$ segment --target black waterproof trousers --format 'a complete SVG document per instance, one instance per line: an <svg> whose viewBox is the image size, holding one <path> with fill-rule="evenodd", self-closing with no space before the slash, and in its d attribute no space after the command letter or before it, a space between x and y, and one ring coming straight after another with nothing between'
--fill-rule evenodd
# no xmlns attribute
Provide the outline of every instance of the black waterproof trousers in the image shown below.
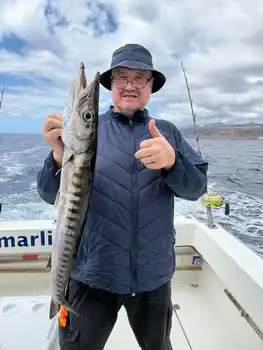
<svg viewBox="0 0 263 350"><path fill-rule="evenodd" d="M129 323L137 340L140 349L145 350L172 350L172 346L170 340L170 333L172 321L171 282L168 282L153 291L139 293L135 295L121 295L108 292L100 289L96 289L75 281L72 278L69 284L69 293L67 299L79 316L69 312L68 322L66 328L59 326L59 340L61 350L103 350L114 326L117 319L118 312L123 305L128 315ZM118 344L117 350L121 350L125 349L125 344Z"/></svg>

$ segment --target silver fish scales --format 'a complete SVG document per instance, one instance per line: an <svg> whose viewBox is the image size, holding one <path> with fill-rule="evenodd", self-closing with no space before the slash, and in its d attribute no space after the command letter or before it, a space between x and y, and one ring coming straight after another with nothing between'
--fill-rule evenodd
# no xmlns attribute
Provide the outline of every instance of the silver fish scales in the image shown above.
<svg viewBox="0 0 263 350"><path fill-rule="evenodd" d="M73 81L70 87L69 98L67 109L67 113L63 116L62 131L62 140L64 144L64 151L61 172L60 188L55 203L57 210L57 224L52 246L51 271L52 296L50 307L49 318L52 319L59 311L60 305L65 306L69 310L73 311L65 298L65 290L75 263L78 245L82 236L85 217L89 208L90 193L96 157L97 137L99 102L100 72L96 72L90 85L87 87L84 64L81 62L79 74Z"/></svg>

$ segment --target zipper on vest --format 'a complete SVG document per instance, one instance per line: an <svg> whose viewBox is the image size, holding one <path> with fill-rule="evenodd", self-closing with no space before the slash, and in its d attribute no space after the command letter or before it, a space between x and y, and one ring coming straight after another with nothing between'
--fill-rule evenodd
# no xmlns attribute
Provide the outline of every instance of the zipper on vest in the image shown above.
<svg viewBox="0 0 263 350"><path fill-rule="evenodd" d="M138 185L137 170L136 159L134 162L133 182L132 180L133 186L133 210L132 214L133 228L131 243L131 250L130 254L131 260L131 293L134 294L136 290L137 279L136 268L136 251L137 247L138 221L138 215L137 211L138 205L138 190L137 192ZM133 131L132 134L134 145L134 154L136 151L136 144L135 133L132 120L130 120L129 123L130 129L131 127Z"/></svg>

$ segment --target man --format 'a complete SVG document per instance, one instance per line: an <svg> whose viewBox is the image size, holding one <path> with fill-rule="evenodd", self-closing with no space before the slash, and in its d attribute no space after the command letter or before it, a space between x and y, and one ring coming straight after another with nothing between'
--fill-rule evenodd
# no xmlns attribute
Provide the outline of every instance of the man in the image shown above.
<svg viewBox="0 0 263 350"><path fill-rule="evenodd" d="M79 319L70 313L66 329L60 326L60 345L62 350L84 349L95 350L103 350L116 321L119 309L124 305L131 326L141 350L171 350L170 333L172 322L171 280L175 270L174 241L174 197L196 201L207 189L207 171L208 165L188 144L174 125L168 121L150 118L145 107L151 95L161 89L166 79L162 73L154 69L150 52L140 45L128 44L116 50L113 54L110 69L101 75L101 84L112 93L113 106L99 117L97 157L91 196L91 204L85 226L83 237L79 247L76 265L70 279L68 300L81 316ZM59 187L60 179L56 172L61 167L63 151L61 140L61 115L48 115L43 130L44 137L52 149L38 175L38 190L42 199L48 203L53 204ZM126 348L124 344L120 345L120 349Z"/></svg>

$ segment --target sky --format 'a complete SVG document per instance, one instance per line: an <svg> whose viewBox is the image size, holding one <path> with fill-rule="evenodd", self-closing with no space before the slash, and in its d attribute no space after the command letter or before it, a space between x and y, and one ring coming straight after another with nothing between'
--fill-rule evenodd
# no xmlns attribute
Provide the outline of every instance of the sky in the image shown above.
<svg viewBox="0 0 263 350"><path fill-rule="evenodd" d="M190 87L197 124L202 125L215 122L235 123L263 122L263 1L258 1L257 6L253 6L250 0L118 0L77 1L62 0L0 0L0 89L6 84L0 115L0 132L41 133L44 121L49 113L62 112L66 104L70 84L78 72L80 61L85 63L87 79L90 80L97 69L101 73L109 68L113 51L126 43L136 43L145 46L152 54L154 67L164 73L167 79L166 83L162 90L152 95L146 107L152 117L170 120L178 127L192 125L192 117L184 78L181 65L182 60ZM100 105L100 112L104 112L111 104L111 93L101 86Z"/></svg>

